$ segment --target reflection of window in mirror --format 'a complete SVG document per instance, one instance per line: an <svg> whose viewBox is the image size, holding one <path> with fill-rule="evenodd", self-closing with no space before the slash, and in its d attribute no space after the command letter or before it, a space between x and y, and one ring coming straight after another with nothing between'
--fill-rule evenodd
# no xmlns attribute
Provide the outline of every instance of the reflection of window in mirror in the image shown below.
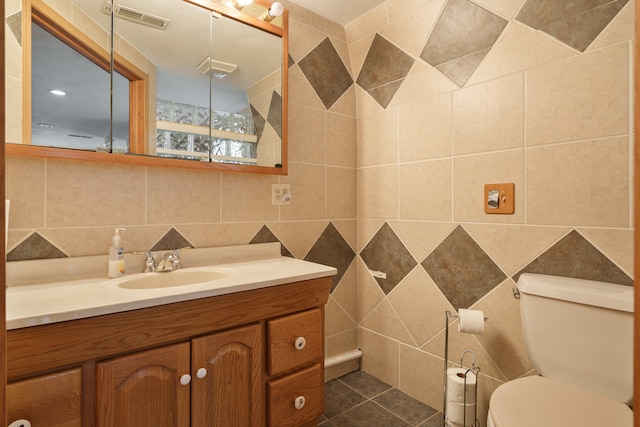
<svg viewBox="0 0 640 427"><path fill-rule="evenodd" d="M31 119L25 120L24 143L43 146L93 151L103 151L144 153L146 145L144 139L147 127L146 75L122 58L116 58L112 83L109 71L111 63L110 53L77 29L54 11L37 0L33 0L30 44L25 44L25 68L30 67L30 97L25 95L24 116ZM113 105L109 96L113 83ZM28 45L32 52L28 56Z"/></svg>

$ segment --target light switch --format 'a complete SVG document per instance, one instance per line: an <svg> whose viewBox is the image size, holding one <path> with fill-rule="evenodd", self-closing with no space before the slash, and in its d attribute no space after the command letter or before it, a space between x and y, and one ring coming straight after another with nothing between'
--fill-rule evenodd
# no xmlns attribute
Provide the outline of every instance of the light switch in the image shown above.
<svg viewBox="0 0 640 427"><path fill-rule="evenodd" d="M498 184L484 184L484 191L483 201L484 205L484 212L488 214L514 214L514 203L515 187L514 183L500 183Z"/></svg>

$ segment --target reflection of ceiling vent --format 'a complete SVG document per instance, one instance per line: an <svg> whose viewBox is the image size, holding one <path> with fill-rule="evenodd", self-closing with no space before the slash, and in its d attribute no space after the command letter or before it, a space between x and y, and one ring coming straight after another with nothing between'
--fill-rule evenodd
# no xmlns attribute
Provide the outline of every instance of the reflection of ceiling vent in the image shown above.
<svg viewBox="0 0 640 427"><path fill-rule="evenodd" d="M221 79L225 77L236 69L238 65L220 61L207 57L200 64L197 68L201 73L206 74L210 74L211 77Z"/></svg>
<svg viewBox="0 0 640 427"><path fill-rule="evenodd" d="M116 4L114 11L114 16L141 24L164 30L171 20L157 16L120 4ZM102 13L111 14L112 3L108 0L103 7Z"/></svg>

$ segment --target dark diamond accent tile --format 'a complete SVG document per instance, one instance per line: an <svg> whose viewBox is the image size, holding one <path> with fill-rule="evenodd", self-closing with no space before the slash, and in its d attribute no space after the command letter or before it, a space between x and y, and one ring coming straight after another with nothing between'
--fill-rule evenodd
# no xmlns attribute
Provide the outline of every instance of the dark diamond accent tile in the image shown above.
<svg viewBox="0 0 640 427"><path fill-rule="evenodd" d="M379 278L375 278L378 284L385 294L391 292L400 281L417 265L417 261L413 257L394 232L386 221L362 251L360 255L369 270L376 271L380 271L386 273L386 279Z"/></svg>
<svg viewBox="0 0 640 427"><path fill-rule="evenodd" d="M582 52L587 48L625 5L630 0L586 0L567 2L563 2L555 0L527 0L517 15L516 19L536 29L544 32L572 47Z"/></svg>
<svg viewBox="0 0 640 427"><path fill-rule="evenodd" d="M437 410L413 398L394 388L373 399L377 403L413 426L417 425L422 422L428 419L437 413Z"/></svg>
<svg viewBox="0 0 640 427"><path fill-rule="evenodd" d="M288 68L291 68L294 64L295 66L295 61L291 55L289 53L288 55Z"/></svg>
<svg viewBox="0 0 640 427"><path fill-rule="evenodd" d="M435 68L441 72L450 79L455 82L458 86L462 87L473 73L491 49L485 49L440 65Z"/></svg>
<svg viewBox="0 0 640 427"><path fill-rule="evenodd" d="M267 121L274 129L279 137L282 138L282 99L280 95L275 91L273 91L268 114Z"/></svg>
<svg viewBox="0 0 640 427"><path fill-rule="evenodd" d="M409 424L372 401L368 401L354 408L331 420L336 427L409 427Z"/></svg>
<svg viewBox="0 0 640 427"><path fill-rule="evenodd" d="M506 279L507 277L462 227L458 226L421 264L455 309L469 307Z"/></svg>
<svg viewBox="0 0 640 427"><path fill-rule="evenodd" d="M481 52L488 51L496 41L506 26L508 21L467 0L448 0L420 56L425 61L435 67L468 57L465 61L461 61L456 67L443 67L442 72L457 83L461 79L460 75L466 75L465 82L477 67L486 54L480 55L473 55ZM452 68L456 71L455 76L447 74ZM460 72L464 68L464 73Z"/></svg>
<svg viewBox="0 0 640 427"><path fill-rule="evenodd" d="M296 258L265 224L256 234L248 244L267 243L272 243L276 242L281 244L281 255L287 257Z"/></svg>
<svg viewBox="0 0 640 427"><path fill-rule="evenodd" d="M195 248L192 244L174 228L172 228L149 250L154 251L168 250L168 251L186 247Z"/></svg>
<svg viewBox="0 0 640 427"><path fill-rule="evenodd" d="M250 104L250 108L252 117L254 123L254 127L256 132L257 140L260 141L266 122L266 121L253 105Z"/></svg>
<svg viewBox="0 0 640 427"><path fill-rule="evenodd" d="M363 371L355 371L339 378L340 381L346 384L368 398L372 398L392 389L392 386L367 373Z"/></svg>
<svg viewBox="0 0 640 427"><path fill-rule="evenodd" d="M351 388L339 381L331 381L325 384L324 389L325 401L324 416L329 419L331 419L341 414L366 400L365 397Z"/></svg>
<svg viewBox="0 0 640 427"><path fill-rule="evenodd" d="M333 224L330 222L304 259L308 261L331 266L337 268L337 275L333 276L331 291L332 293L338 284L355 257L355 253Z"/></svg>
<svg viewBox="0 0 640 427"><path fill-rule="evenodd" d="M7 254L7 261L19 261L40 259L63 258L68 257L64 253L52 244L38 233L35 232Z"/></svg>
<svg viewBox="0 0 640 427"><path fill-rule="evenodd" d="M325 38L323 41L298 63L302 71L316 92L327 109L329 109L345 92L353 84L353 80L329 38Z"/></svg>
<svg viewBox="0 0 640 427"><path fill-rule="evenodd" d="M11 15L6 18L6 22L8 27L18 43L21 47L21 39L22 33L21 29L22 17L22 12L20 11Z"/></svg>
<svg viewBox="0 0 640 427"><path fill-rule="evenodd" d="M414 59L387 40L378 34L376 34L370 47L357 80L357 84L370 94L381 106L386 107L397 91L405 77L407 76L414 62ZM385 90L379 89L386 86Z"/></svg>
<svg viewBox="0 0 640 427"><path fill-rule="evenodd" d="M633 280L574 229L567 235L512 277L516 282L522 273L533 273L553 275L616 283L633 287Z"/></svg>

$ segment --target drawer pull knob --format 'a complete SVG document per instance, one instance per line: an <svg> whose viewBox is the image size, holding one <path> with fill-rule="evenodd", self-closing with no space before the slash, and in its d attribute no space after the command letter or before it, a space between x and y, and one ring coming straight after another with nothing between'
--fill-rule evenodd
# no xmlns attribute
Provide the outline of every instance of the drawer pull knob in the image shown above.
<svg viewBox="0 0 640 427"><path fill-rule="evenodd" d="M295 342L295 345L296 349L301 350L305 348L306 344L306 339L303 337L298 337Z"/></svg>
<svg viewBox="0 0 640 427"><path fill-rule="evenodd" d="M10 423L8 427L31 427L31 423L28 420L24 419L20 419Z"/></svg>
<svg viewBox="0 0 640 427"><path fill-rule="evenodd" d="M188 385L191 381L191 377L189 374L185 374L180 377L180 384L183 385Z"/></svg>
<svg viewBox="0 0 640 427"><path fill-rule="evenodd" d="M201 379L205 377L207 374L207 369L205 368L199 368L196 373L197 378Z"/></svg>
<svg viewBox="0 0 640 427"><path fill-rule="evenodd" d="M299 396L295 398L295 400L294 404L296 409L298 410L302 409L305 405L306 401L304 396Z"/></svg>

